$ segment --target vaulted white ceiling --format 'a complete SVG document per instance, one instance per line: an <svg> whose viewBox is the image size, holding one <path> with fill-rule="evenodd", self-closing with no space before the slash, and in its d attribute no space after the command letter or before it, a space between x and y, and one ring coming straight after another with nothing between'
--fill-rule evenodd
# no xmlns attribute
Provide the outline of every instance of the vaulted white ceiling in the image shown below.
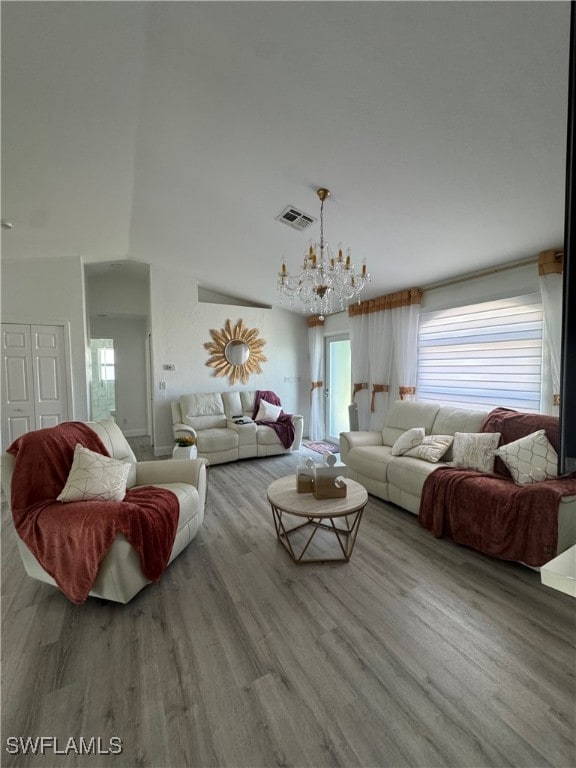
<svg viewBox="0 0 576 768"><path fill-rule="evenodd" d="M350 245L355 261L366 257L374 281L366 296L374 296L533 256L563 242L570 3L558 2L267 2L2 2L2 216L15 225L2 233L2 258L18 259L81 255L88 263L124 259L187 268L203 287L264 304L277 304L276 274L283 255L291 267L299 264L310 237L318 237L318 224L301 233L274 220L287 204L319 217L315 188L326 185L333 193L325 208L325 235L330 244Z"/></svg>

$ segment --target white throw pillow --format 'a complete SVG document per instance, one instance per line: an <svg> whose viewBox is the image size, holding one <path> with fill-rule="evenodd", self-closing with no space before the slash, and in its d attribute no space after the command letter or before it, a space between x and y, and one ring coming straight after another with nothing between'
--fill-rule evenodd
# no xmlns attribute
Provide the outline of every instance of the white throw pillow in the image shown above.
<svg viewBox="0 0 576 768"><path fill-rule="evenodd" d="M272 404L265 400L260 400L258 412L255 421L277 421L282 411L282 407L277 405Z"/></svg>
<svg viewBox="0 0 576 768"><path fill-rule="evenodd" d="M408 450L412 449L421 444L425 436L425 429L421 427L415 427L408 430L398 437L391 449L391 454L394 456L404 455Z"/></svg>
<svg viewBox="0 0 576 768"><path fill-rule="evenodd" d="M416 446L405 453L405 456L415 457L433 463L438 462L444 455L453 443L454 437L450 435L431 435L425 436L421 444Z"/></svg>
<svg viewBox="0 0 576 768"><path fill-rule="evenodd" d="M545 430L541 429L531 434L507 444L497 449L495 453L501 458L509 470L515 482L521 485L525 485L542 481L549 478L557 477L558 455L545 434Z"/></svg>
<svg viewBox="0 0 576 768"><path fill-rule="evenodd" d="M501 435L500 433L470 433L456 432L454 436L453 449L453 465L460 468L466 468L473 469L484 472L493 472L495 455Z"/></svg>
<svg viewBox="0 0 576 768"><path fill-rule="evenodd" d="M81 501L91 500L96 501L121 501L125 498L127 480L130 469L130 463L111 458L90 450L78 443L75 448L73 462L65 485L56 500L64 502Z"/></svg>

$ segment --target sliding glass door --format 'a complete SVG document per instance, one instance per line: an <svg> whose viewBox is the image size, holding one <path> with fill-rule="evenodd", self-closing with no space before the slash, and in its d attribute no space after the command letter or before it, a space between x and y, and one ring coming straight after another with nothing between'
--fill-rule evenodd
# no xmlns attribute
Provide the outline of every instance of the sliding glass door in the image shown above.
<svg viewBox="0 0 576 768"><path fill-rule="evenodd" d="M350 403L351 385L351 366L350 341L348 333L330 336L325 338L325 375L326 379L325 400L325 407L326 438L338 444L340 431L349 431L348 407Z"/></svg>

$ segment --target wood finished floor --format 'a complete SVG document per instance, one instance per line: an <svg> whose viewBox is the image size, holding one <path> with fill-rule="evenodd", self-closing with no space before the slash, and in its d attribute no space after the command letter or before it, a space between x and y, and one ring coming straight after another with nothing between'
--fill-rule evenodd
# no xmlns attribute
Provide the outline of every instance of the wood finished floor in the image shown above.
<svg viewBox="0 0 576 768"><path fill-rule="evenodd" d="M126 606L90 599L82 606L73 606L58 590L30 579L22 568L5 504L2 517L2 766L136 768L329 766L499 768L507 766L572 768L575 764L575 600L541 585L538 574L521 566L497 561L430 536L412 515L370 497L350 564L296 566L277 542L265 491L271 480L296 471L297 454L211 467L205 524L195 541L177 558L158 583L148 587ZM122 738L123 752L118 755L10 755L6 750L8 736L58 736L60 748L72 737Z"/></svg>

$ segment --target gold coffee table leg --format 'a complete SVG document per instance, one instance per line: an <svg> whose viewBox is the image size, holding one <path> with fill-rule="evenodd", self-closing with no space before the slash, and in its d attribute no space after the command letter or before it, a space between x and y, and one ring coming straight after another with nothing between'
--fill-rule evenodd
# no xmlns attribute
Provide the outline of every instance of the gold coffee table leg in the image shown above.
<svg viewBox="0 0 576 768"><path fill-rule="evenodd" d="M272 503L271 505L276 532L279 540L297 564L331 562L348 562L352 554L363 513L363 508L351 513L333 518L325 516L319 517L308 517L306 521L287 529L284 520L284 513L289 515ZM330 531L335 534L342 556L340 557L305 558L306 553L319 528ZM290 534L308 526L312 528L309 536L299 553L296 552L292 544ZM340 527L335 524L335 520L344 518L345 527Z"/></svg>

